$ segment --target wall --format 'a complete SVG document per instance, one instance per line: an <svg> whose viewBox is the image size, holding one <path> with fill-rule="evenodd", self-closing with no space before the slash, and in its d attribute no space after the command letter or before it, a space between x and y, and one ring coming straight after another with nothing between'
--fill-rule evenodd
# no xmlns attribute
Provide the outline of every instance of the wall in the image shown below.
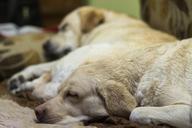
<svg viewBox="0 0 192 128"><path fill-rule="evenodd" d="M114 10L116 11L125 13L131 16L139 18L140 16L140 7L139 0L87 0L87 2L91 5L98 7Z"/></svg>

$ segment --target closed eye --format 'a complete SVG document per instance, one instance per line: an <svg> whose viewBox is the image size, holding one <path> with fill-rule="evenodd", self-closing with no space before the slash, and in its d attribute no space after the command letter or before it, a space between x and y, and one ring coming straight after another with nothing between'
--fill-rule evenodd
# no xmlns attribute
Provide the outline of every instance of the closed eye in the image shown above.
<svg viewBox="0 0 192 128"><path fill-rule="evenodd" d="M59 31L65 31L67 29L68 25L66 22L62 27L59 28Z"/></svg>
<svg viewBox="0 0 192 128"><path fill-rule="evenodd" d="M79 98L79 96L77 92L72 91L68 91L65 96L67 98L68 97L75 98Z"/></svg>

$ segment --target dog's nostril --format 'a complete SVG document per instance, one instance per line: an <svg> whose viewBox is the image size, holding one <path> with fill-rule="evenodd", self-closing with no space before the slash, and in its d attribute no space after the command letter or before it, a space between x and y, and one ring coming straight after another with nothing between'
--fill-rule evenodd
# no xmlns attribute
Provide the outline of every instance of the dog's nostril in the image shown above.
<svg viewBox="0 0 192 128"><path fill-rule="evenodd" d="M41 122L43 119L46 113L46 109L42 108L37 108L39 107L35 108L35 114L37 118L37 120Z"/></svg>
<svg viewBox="0 0 192 128"><path fill-rule="evenodd" d="M49 40L47 41L43 44L43 48L46 52L47 51L51 49L51 42Z"/></svg>

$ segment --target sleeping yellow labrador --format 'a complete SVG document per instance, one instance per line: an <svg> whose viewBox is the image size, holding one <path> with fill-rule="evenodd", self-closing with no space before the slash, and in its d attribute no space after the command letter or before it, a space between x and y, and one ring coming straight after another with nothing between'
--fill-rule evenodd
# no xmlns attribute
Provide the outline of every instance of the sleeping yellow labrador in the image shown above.
<svg viewBox="0 0 192 128"><path fill-rule="evenodd" d="M75 50L66 56L65 56L59 60L48 63L30 66L24 70L16 74L9 80L8 85L9 88L12 93L15 94L28 91L32 91L32 97L45 100L49 99L57 95L60 87L63 82L81 65L89 61L95 61L102 58L108 59L108 55L117 56L115 55L124 51L131 51L131 50L154 46L160 44L158 43L165 44L171 41L177 41L174 37L162 32L154 30L147 25L143 22L139 20L131 18L123 14L116 13L108 10L100 9L92 7L83 7L74 11L68 15L64 19L61 23L60 27L60 31L53 37L48 41L44 47L48 56L64 56L59 52L70 48ZM76 48L78 47L82 47L77 49Z"/></svg>
<svg viewBox="0 0 192 128"><path fill-rule="evenodd" d="M108 10L93 7L89 6L85 6L77 9L67 15L63 20L58 27L60 31L56 35L52 37L45 43L43 47L45 55L49 60L53 60L62 57L73 50L80 47L88 44L103 43L109 43L113 44L114 43L136 41L141 45L146 45L149 43L156 43L175 40L175 38L170 36L171 35L164 34L158 31L152 30L150 27L140 20L132 18L124 14L118 13Z"/></svg>
<svg viewBox="0 0 192 128"><path fill-rule="evenodd" d="M179 128L192 128L192 88L191 84L192 80L192 40L188 39L180 42L142 49L129 52L124 51L118 54L109 56L108 59L102 59L95 62L89 62L81 66L64 82L59 94L54 98L37 107L36 109L36 115L40 122L65 124L78 121L85 121L96 118L101 118L112 115L128 118L133 121L145 124L153 124L160 125L165 124L169 126L173 126Z"/></svg>

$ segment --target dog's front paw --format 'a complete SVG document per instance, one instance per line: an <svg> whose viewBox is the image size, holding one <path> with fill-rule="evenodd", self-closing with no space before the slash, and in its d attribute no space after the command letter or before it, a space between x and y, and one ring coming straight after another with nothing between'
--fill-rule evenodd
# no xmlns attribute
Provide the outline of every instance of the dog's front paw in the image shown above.
<svg viewBox="0 0 192 128"><path fill-rule="evenodd" d="M13 77L9 80L8 80L7 84L8 86L8 90L13 94L18 94L21 90L22 85L28 80L22 75L18 75Z"/></svg>
<svg viewBox="0 0 192 128"><path fill-rule="evenodd" d="M143 110L139 108L135 108L131 113L130 118L129 116L130 121L136 122L140 124L153 124L152 119L148 118L145 113L144 111L143 113Z"/></svg>
<svg viewBox="0 0 192 128"><path fill-rule="evenodd" d="M158 117L157 112L153 111L150 107L138 107L134 109L131 113L131 114L129 118L131 121L136 122L140 124L155 125L155 126L163 124L161 122L157 117L157 115Z"/></svg>

